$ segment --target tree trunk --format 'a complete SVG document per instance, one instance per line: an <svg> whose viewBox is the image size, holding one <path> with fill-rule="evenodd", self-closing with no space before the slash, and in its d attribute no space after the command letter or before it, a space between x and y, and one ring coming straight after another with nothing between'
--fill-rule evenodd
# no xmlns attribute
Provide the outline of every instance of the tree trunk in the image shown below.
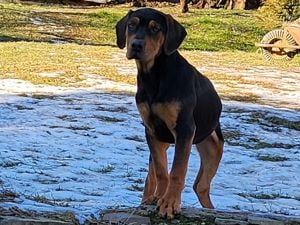
<svg viewBox="0 0 300 225"><path fill-rule="evenodd" d="M180 4L181 12L184 13L188 12L188 0L180 0Z"/></svg>
<svg viewBox="0 0 300 225"><path fill-rule="evenodd" d="M237 9L241 10L245 9L245 4L246 0L235 0L234 2L233 9Z"/></svg>
<svg viewBox="0 0 300 225"><path fill-rule="evenodd" d="M219 4L220 4L222 0L198 0L200 1L196 1L195 6L198 8L219 8Z"/></svg>
<svg viewBox="0 0 300 225"><path fill-rule="evenodd" d="M241 9L239 10L245 9L246 1L247 0L226 0L225 7L227 9Z"/></svg>
<svg viewBox="0 0 300 225"><path fill-rule="evenodd" d="M260 7L263 3L266 0L192 0L193 4L198 8L216 8L235 9L256 9Z"/></svg>

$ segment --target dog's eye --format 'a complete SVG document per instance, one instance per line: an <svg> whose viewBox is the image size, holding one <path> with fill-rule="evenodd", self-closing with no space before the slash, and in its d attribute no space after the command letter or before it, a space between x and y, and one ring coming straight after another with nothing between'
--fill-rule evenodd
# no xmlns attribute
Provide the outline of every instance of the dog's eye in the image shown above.
<svg viewBox="0 0 300 225"><path fill-rule="evenodd" d="M136 31L135 30L137 26L137 24L135 23L129 23L128 26L128 30L132 31Z"/></svg>
<svg viewBox="0 0 300 225"><path fill-rule="evenodd" d="M153 34L155 34L160 31L160 27L156 25L157 26L153 26L150 28L150 32Z"/></svg>

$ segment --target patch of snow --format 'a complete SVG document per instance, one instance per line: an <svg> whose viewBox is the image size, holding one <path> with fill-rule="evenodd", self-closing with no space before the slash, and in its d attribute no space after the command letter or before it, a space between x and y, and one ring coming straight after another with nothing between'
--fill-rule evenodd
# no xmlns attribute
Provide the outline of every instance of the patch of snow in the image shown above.
<svg viewBox="0 0 300 225"><path fill-rule="evenodd" d="M42 19L37 17L35 18L30 18L30 21L35 25L41 26L46 24L42 21Z"/></svg>
<svg viewBox="0 0 300 225"><path fill-rule="evenodd" d="M85 88L63 87L59 86L39 85L35 85L27 81L20 80L14 79L0 79L0 95L6 94L19 95L25 94L28 95L34 94L53 95L67 94L75 92L86 91L104 91L108 92L110 91L119 92L134 93L137 88L133 85L111 81L99 76L92 74L84 74L85 79L82 83L83 86L87 86ZM0 100L1 103L1 97Z"/></svg>
<svg viewBox="0 0 300 225"><path fill-rule="evenodd" d="M105 93L104 90L135 91L135 87L130 85L122 85L88 74L86 83L92 85L87 88L68 88L37 85L22 81L9 79L0 80L0 178L3 183L3 188L8 189L20 194L18 198L10 202L0 202L0 206L5 207L17 206L22 209L44 211L74 211L81 222L92 214L97 216L103 208L123 205L135 206L140 203L142 192L134 190L134 186L143 187L139 180L145 178L149 155L144 135L144 129L132 96ZM224 110L222 116L222 128L227 139L224 154L217 174L213 182L211 193L216 207L220 209L235 209L279 213L300 216L299 192L300 176L300 131L279 123L273 122L270 118L286 119L292 123L300 121L299 111L252 104L228 101L224 103ZM182 196L183 206L200 206L192 188L200 163L198 154L194 148L191 154L185 188ZM264 161L259 159L259 155L280 156L286 158L281 161ZM52 204L40 203L35 201L41 196L47 198ZM168 157L171 161L174 151L171 147ZM271 199L259 198L264 195L275 196Z"/></svg>
<svg viewBox="0 0 300 225"><path fill-rule="evenodd" d="M204 74L212 72L216 73L225 74L231 77L228 83L224 83L224 81L220 81L216 80L215 83L216 88L220 90L231 90L231 92L241 93L251 93L258 97L261 102L265 102L270 105L278 107L282 106L288 108L292 108L300 110L300 106L299 102L300 96L300 84L299 79L300 69L296 68L290 71L278 70L271 70L265 67L254 67L250 69L238 69L236 70L231 68L219 67L206 65L204 66L198 67L199 71L203 72ZM236 80L232 79L232 77L236 77ZM244 81L240 81L241 78Z"/></svg>
<svg viewBox="0 0 300 225"><path fill-rule="evenodd" d="M57 39L52 39L51 42L55 44L67 44L68 42L68 41Z"/></svg>
<svg viewBox="0 0 300 225"><path fill-rule="evenodd" d="M61 76L66 72L62 71L57 71L55 72L42 72L38 73L39 76L46 77L54 77L52 78Z"/></svg>
<svg viewBox="0 0 300 225"><path fill-rule="evenodd" d="M120 75L126 75L128 76L130 74L137 74L136 64L134 60L130 60L123 64L119 65L116 67L117 71ZM124 57L126 54L126 50L124 49L122 50L121 50L112 54L112 62L107 65L109 65L113 67L115 67L115 63L116 61L120 61L120 59L124 59Z"/></svg>
<svg viewBox="0 0 300 225"><path fill-rule="evenodd" d="M29 18L32 24L38 26L38 30L42 31L47 30L45 31L50 31L54 33L63 33L65 30L65 26L59 26L58 28L57 24L53 23L54 22L45 21L41 18L38 17L34 18ZM58 40L54 40L53 39L54 43L61 44L68 43L63 41Z"/></svg>
<svg viewBox="0 0 300 225"><path fill-rule="evenodd" d="M134 93L136 89L137 88L133 85L128 84L124 83L116 82L108 80L98 75L92 74L84 73L85 80L81 83L84 85L90 86L91 88L89 89L99 90L97 91L102 90L110 92L119 92Z"/></svg>

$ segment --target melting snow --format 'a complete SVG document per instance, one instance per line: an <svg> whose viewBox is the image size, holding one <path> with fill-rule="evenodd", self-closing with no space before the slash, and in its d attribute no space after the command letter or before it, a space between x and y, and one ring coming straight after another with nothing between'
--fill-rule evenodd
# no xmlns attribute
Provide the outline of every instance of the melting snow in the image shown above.
<svg viewBox="0 0 300 225"><path fill-rule="evenodd" d="M73 210L81 221L92 214L97 216L103 208L123 205L134 206L140 204L144 177L145 179L149 154L144 135L144 130L132 96L104 93L104 89L134 92L135 87L128 85L120 85L100 79L95 87L88 89L53 87L42 85L35 85L22 81L3 79L0 83L0 181L2 188L14 191L21 196L12 201L0 202L0 206L5 207L17 206L21 208L42 211L58 211ZM227 139L224 155L221 164L212 186L212 197L216 207L220 209L236 209L287 214L300 216L300 131L277 121L287 121L291 124L300 122L300 113L296 111L259 105L234 102L224 102L224 111L222 115L222 128ZM199 166L199 158L197 152L193 150L190 158L189 169L183 194L183 206L200 206L191 188ZM278 161L260 160L260 156L271 157L282 157ZM46 198L47 203L40 203L36 200ZM172 159L173 149L169 149L169 158Z"/></svg>

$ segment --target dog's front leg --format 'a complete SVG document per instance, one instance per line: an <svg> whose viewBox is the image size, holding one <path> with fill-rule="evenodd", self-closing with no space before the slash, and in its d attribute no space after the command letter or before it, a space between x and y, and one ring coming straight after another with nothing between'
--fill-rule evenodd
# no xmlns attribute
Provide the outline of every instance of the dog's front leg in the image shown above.
<svg viewBox="0 0 300 225"><path fill-rule="evenodd" d="M186 125L176 130L176 136L175 153L172 168L169 177L169 184L166 192L163 197L159 199L157 205L159 208L159 215L163 217L167 215L167 218L172 219L175 214L179 214L181 211L181 194L184 187L187 168L190 153L195 131L194 125Z"/></svg>
<svg viewBox="0 0 300 225"><path fill-rule="evenodd" d="M153 204L155 203L155 199L154 195L156 188L157 184L156 175L154 168L154 164L151 156L151 154L149 158L148 173L145 182L145 183L142 200L142 204Z"/></svg>
<svg viewBox="0 0 300 225"><path fill-rule="evenodd" d="M145 184L144 192L143 196L142 203L149 204L156 203L158 199L160 199L165 193L169 180L167 162L167 156L166 151L170 144L163 142L159 141L153 134L146 133L146 137L147 141L150 151L149 169Z"/></svg>

